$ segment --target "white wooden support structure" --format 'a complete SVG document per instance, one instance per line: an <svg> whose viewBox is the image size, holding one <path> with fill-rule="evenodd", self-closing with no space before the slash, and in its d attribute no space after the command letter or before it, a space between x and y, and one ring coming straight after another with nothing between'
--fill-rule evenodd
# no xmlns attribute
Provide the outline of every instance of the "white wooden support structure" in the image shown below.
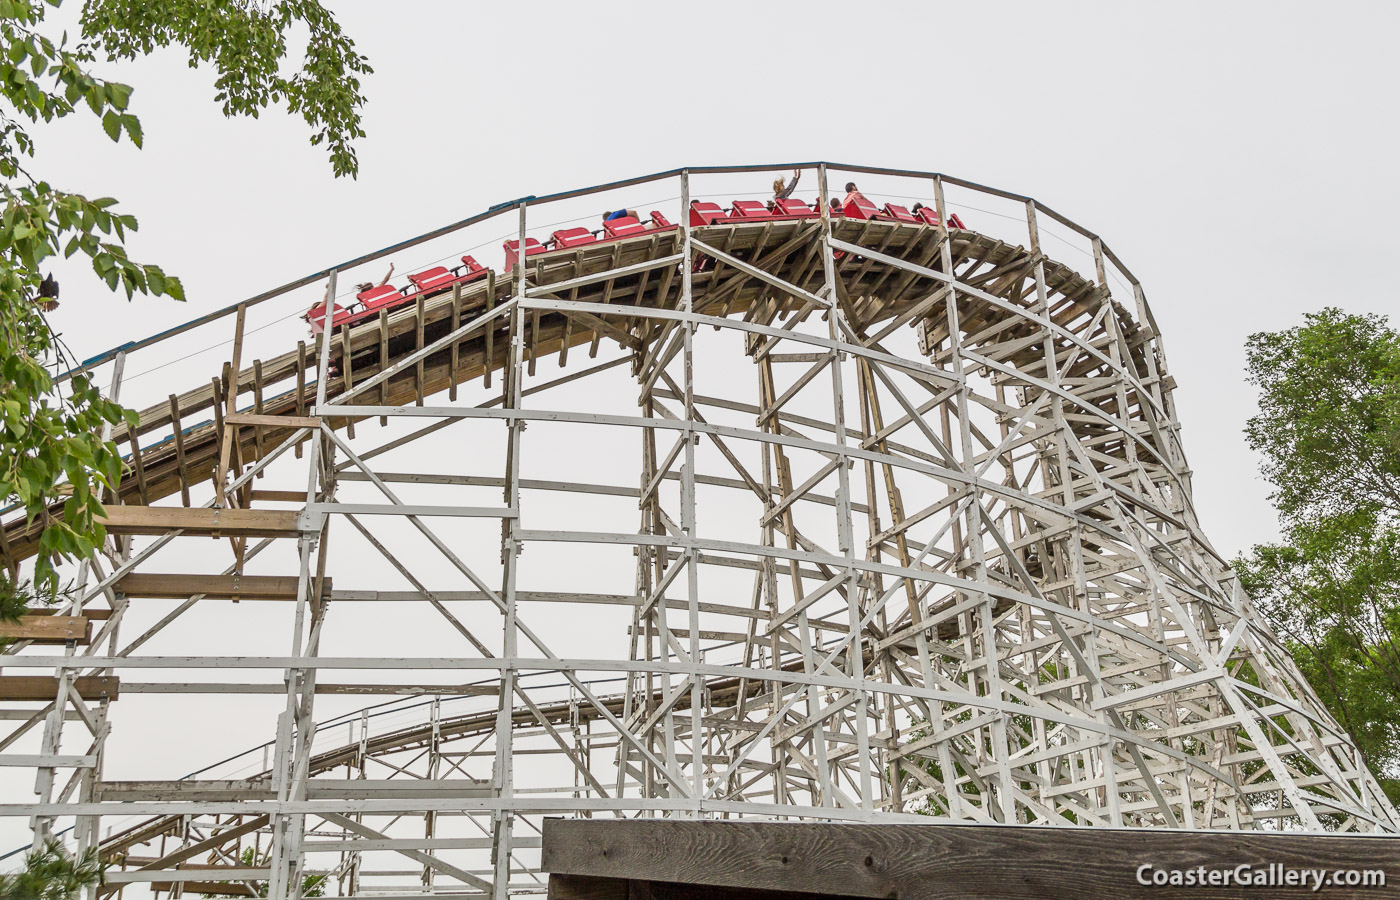
<svg viewBox="0 0 1400 900"><path fill-rule="evenodd" d="M68 570L79 587L57 613L90 626L91 641L12 643L0 678L0 783L21 785L0 799L0 825L17 824L24 847L53 833L121 862L110 886L148 883L173 896L213 880L252 882L282 900L324 877L328 896L489 896L543 893L540 840L544 818L785 819L858 824L944 822L1133 829L1398 832L1400 816L1200 529L1168 365L1144 288L1102 238L1031 198L934 173L817 163L801 166L819 211L692 220L690 202L767 171L690 168L559 196L516 200L399 246L397 253L438 240L518 241L519 263L334 328L314 344L244 364L277 296L347 280L372 254L89 362L142 417L111 437L138 450L109 514L113 535L101 554ZM225 394L200 370L184 394L121 377L130 357L177 351L232 319L239 339ZM665 225L526 255L529 237L547 243L567 200L622 206L661 195ZM135 696L170 728L161 750L189 742L190 766L164 774L127 774L139 744L114 697ZM877 205L922 196L936 223L829 206L850 179ZM202 717L263 702L278 709L248 720L246 747L211 739ZM6 566L29 559L39 532L13 516L4 521Z"/></svg>

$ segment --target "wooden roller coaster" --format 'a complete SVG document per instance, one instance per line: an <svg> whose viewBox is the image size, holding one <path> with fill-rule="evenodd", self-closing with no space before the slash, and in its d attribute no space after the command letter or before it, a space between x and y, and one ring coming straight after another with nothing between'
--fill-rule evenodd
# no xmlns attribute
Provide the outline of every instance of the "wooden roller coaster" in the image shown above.
<svg viewBox="0 0 1400 900"><path fill-rule="evenodd" d="M358 261L356 266L483 221L519 216L500 273L463 256L465 275L436 268L413 277L413 288L362 290L357 308L308 314L325 335L244 364L244 315L277 291L201 320L236 319L231 358L206 381L140 410L139 423L112 431L129 471L107 503L102 557L80 563L74 601L11 628L0 697L17 726L0 748L31 741L38 801L0 805L45 836L71 820L77 842L116 864L105 888L292 898L334 881L341 897L545 891L537 832L546 816L790 818L861 823L942 821L1134 828L1397 831L1400 817L1198 526L1165 356L1142 287L1098 237L1028 198L933 174L839 167L928 198L925 210L831 197L828 164L816 164L816 203L736 201L726 210L696 198L691 180L733 170L683 170L553 197L524 199ZM185 778L112 778L105 750L116 697L222 694L282 697L285 706L270 741ZM186 611L246 599L296 610L288 656L190 654L162 637ZM375 654L327 657L319 647L330 610L362 601L416 604L464 648L457 656L408 655L416 636L386 623ZM531 236L529 214L554 203L653 182L679 183L680 212ZM526 425L636 435L640 466L600 456L592 476L527 477ZM451 426L505 446L502 466L480 475L462 454L441 458L442 471L381 472L374 461ZM596 634L549 641L539 609L615 610L627 623L622 654ZM410 590L382 588L327 550L330 521L401 577ZM229 542L227 569L183 573L164 547L211 536ZM12 568L35 556L46 519L14 514L5 519L0 550ZM316 697L361 694L405 696L381 710L317 721ZM501 490L497 506L426 504L399 495L410 487ZM974 209L950 210L952 189L1016 212L1017 235L998 237ZM1041 235L1053 226L1080 243L1090 275L1047 255ZM448 536L442 521L500 521L500 542ZM298 571L257 569L263 546L294 544ZM186 333L182 329L88 361L119 376L125 355ZM306 490L259 489L257 478L277 467L305 479ZM431 562L398 549L386 520L427 541ZM374 445L369 422L432 420ZM393 671L392 683L322 680L325 672ZM620 531L604 502L635 502L638 527ZM207 682L247 670L277 673L281 683ZM550 460L608 453L582 443L554 447ZM340 266L287 286L293 289L340 278ZM336 493L343 483L372 492L373 505ZM123 619L144 623L135 641L117 640ZM536 587L560 570L574 576L563 590ZM602 561L613 549L628 553L625 573ZM568 547L589 547L599 560L581 565ZM608 383L582 400L562 388ZM638 393L616 393L623 370ZM83 753L59 753L74 733Z"/></svg>

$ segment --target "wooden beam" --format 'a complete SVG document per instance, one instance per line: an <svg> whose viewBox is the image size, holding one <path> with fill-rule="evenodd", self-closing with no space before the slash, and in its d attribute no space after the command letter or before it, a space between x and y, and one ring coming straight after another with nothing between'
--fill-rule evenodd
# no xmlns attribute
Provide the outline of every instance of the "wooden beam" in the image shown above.
<svg viewBox="0 0 1400 900"><path fill-rule="evenodd" d="M95 784L95 799L100 802L122 801L131 802L219 802L274 800L278 793L267 776L247 779L190 779L168 780L102 781ZM481 798L490 795L490 782L462 778L444 779L332 779L311 779L306 783L307 799L365 799Z"/></svg>
<svg viewBox="0 0 1400 900"><path fill-rule="evenodd" d="M487 388L491 387L491 374L495 359L494 346L494 338L497 322L493 320L487 323L484 329L485 333L485 346L482 369L483 386ZM487 287L485 308L488 313L494 308L496 290L494 270L488 270L487 277Z"/></svg>
<svg viewBox="0 0 1400 900"><path fill-rule="evenodd" d="M134 470L137 477L138 491L143 503L149 503L150 498L148 493L144 462L138 436L129 431L127 436L131 449L131 457Z"/></svg>
<svg viewBox="0 0 1400 900"><path fill-rule="evenodd" d="M449 364L449 400L456 402L457 396L457 374L459 362L460 341L454 341L451 346ZM462 291L462 283L454 284L450 330L455 333L460 327ZM381 370L388 368L386 358L381 366ZM384 396L387 397L387 382L384 383L385 392Z"/></svg>
<svg viewBox="0 0 1400 900"><path fill-rule="evenodd" d="M237 428L228 421L228 415L236 413L241 369L241 357L245 323L246 307L240 304L237 311L231 363L225 366L226 378L224 424L219 428L224 437L216 475L216 489L220 506L228 506L225 491L226 476L233 461L231 452L237 440ZM230 433L224 429L232 429Z"/></svg>
<svg viewBox="0 0 1400 900"><path fill-rule="evenodd" d="M119 781L98 781L94 786L94 802L120 801L149 801L154 800L216 802L270 799L276 796L269 779L264 777L245 779L202 779ZM182 863L183 868L191 867Z"/></svg>
<svg viewBox="0 0 1400 900"><path fill-rule="evenodd" d="M306 407L305 399L306 389L305 373L308 365L307 361L306 342L298 340L297 344L296 385L295 410L297 415L305 415Z"/></svg>
<svg viewBox="0 0 1400 900"><path fill-rule="evenodd" d="M379 371L385 371L391 367L389 341L388 309L381 309L378 319L379 333ZM387 404L390 393L389 378L380 383L380 399L382 404ZM381 427L387 426L387 417L381 417L380 421ZM460 291L460 284L454 290ZM450 397L455 400L455 392ZM454 354L457 346L454 343Z"/></svg>
<svg viewBox="0 0 1400 900"><path fill-rule="evenodd" d="M1299 895L1298 882L1225 887L1224 875L1247 863L1253 878L1267 879L1286 870L1386 870L1387 884L1400 877L1400 836L1361 835L1009 826L957 825L877 825L795 822L546 819L541 864L552 876L583 876L701 887L705 894L663 893L652 896L743 897L731 889L804 891L827 897L897 897L912 900L988 900L1008 897L1122 900L1137 898L1290 897ZM1152 885L1151 871L1196 871L1202 867L1213 881L1202 887Z"/></svg>
<svg viewBox="0 0 1400 900"><path fill-rule="evenodd" d="M52 676L25 676L3 675L0 679L0 701L34 701L51 702L57 698L58 679ZM116 699L119 694L119 679L114 676L81 676L73 679L73 687L82 700L93 701L105 698Z"/></svg>
<svg viewBox="0 0 1400 900"><path fill-rule="evenodd" d="M129 597L145 599L184 599L202 594L208 599L230 599L296 601L298 578L294 576L151 574L133 573L124 576L115 586ZM332 581L327 578L325 592L329 595Z"/></svg>
<svg viewBox="0 0 1400 900"><path fill-rule="evenodd" d="M43 614L21 616L18 623L0 622L0 639L25 640L38 644L65 644L70 641L85 645L91 641L91 625L88 618L81 616L63 616Z"/></svg>
<svg viewBox="0 0 1400 900"><path fill-rule="evenodd" d="M255 890L245 882L185 881L178 882L166 881L154 881L149 883L153 892L171 892L178 883L183 892L193 895L202 895L252 897L259 896Z"/></svg>
<svg viewBox="0 0 1400 900"><path fill-rule="evenodd" d="M415 351L421 350L425 345L425 298L420 291L416 300L415 314ZM415 403L419 406L424 405L425 395L425 361L420 357L415 366Z"/></svg>
<svg viewBox="0 0 1400 900"><path fill-rule="evenodd" d="M128 855L122 858L129 868L121 871L131 872L131 867L140 867L144 869L153 863L158 862L158 857ZM215 869L230 869L229 865L225 863L183 863L177 867L181 872ZM134 878L122 883L120 873L109 873L117 876L113 883L124 884L140 883Z"/></svg>
<svg viewBox="0 0 1400 900"><path fill-rule="evenodd" d="M340 360L341 364L342 390L349 390L353 385L352 353L353 349L350 337L351 328L350 324L344 324L340 332L342 349ZM355 436L354 419L347 419L345 425L347 436L353 440Z"/></svg>
<svg viewBox="0 0 1400 900"><path fill-rule="evenodd" d="M548 900L845 900L850 895L838 895L778 890L757 890L734 888L719 890L705 886L583 876L551 875L548 886Z"/></svg>
<svg viewBox="0 0 1400 900"><path fill-rule="evenodd" d="M264 383L262 361L256 358L253 362L254 380L254 413L261 416L264 411L264 397L263 393ZM264 433L261 423L255 423L255 444L257 451L257 458L261 459L265 456ZM265 470L259 472L257 476L260 479L266 474Z"/></svg>
<svg viewBox="0 0 1400 900"><path fill-rule="evenodd" d="M105 621L111 618L113 614L113 610L105 608L93 607L85 607L81 613L82 617L92 621ZM40 616L63 615L62 608L47 609L41 608L32 608L24 615L33 616Z"/></svg>
<svg viewBox="0 0 1400 900"><path fill-rule="evenodd" d="M306 416L293 416L265 415L245 413L225 414L224 421L229 424L278 427L305 428L319 429L321 422L320 417Z"/></svg>
<svg viewBox="0 0 1400 900"><path fill-rule="evenodd" d="M179 528L189 534L202 536L265 537L298 537L298 511L134 506L114 506L107 506L106 515L95 520L113 534L160 535Z"/></svg>
<svg viewBox="0 0 1400 900"><path fill-rule="evenodd" d="M304 504L306 499L306 491L256 489L251 492L250 497L252 501L289 502Z"/></svg>
<svg viewBox="0 0 1400 900"><path fill-rule="evenodd" d="M548 886L548 900L632 900L629 890L629 882L625 879L601 878L585 876L551 875Z"/></svg>
<svg viewBox="0 0 1400 900"><path fill-rule="evenodd" d="M224 473L219 467L219 460L225 457L224 448L226 441L223 401L223 383L220 378L211 378L212 406L214 421L214 436L215 444L213 465L207 470L216 495L222 500L224 493L222 480Z"/></svg>
<svg viewBox="0 0 1400 900"><path fill-rule="evenodd" d="M177 395L169 394L169 407L172 426L177 465L179 473L179 486L182 502L185 507L189 507L191 503L189 491L189 476L185 454L184 437L181 423L179 401Z"/></svg>

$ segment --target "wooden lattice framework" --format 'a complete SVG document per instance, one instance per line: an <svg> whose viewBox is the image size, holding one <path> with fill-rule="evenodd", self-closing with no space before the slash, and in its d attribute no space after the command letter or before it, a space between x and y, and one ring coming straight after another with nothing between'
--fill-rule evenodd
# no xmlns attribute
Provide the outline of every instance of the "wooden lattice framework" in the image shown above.
<svg viewBox="0 0 1400 900"><path fill-rule="evenodd" d="M246 894L266 880L274 897L297 896L307 873L330 878L329 896L541 891L538 832L543 816L771 817L854 822L954 821L1072 826L1396 831L1400 817L1199 528L1160 336L1139 283L1098 237L1030 199L943 176L843 166L839 172L900 179L948 220L948 188L1016 205L1024 244L996 238L994 220L973 229L822 216L680 227L553 253L243 367L244 318L252 307L324 276L312 276L192 324L234 319L233 358L206 384L144 410L138 428L116 430L132 470L108 508L109 546L74 571L83 589L57 618L25 620L0 681L8 727L0 762L35 771L36 800L0 804L4 815L31 817L36 838L71 822L76 841L120 862L104 892L143 882L163 891ZM108 781L102 761L119 693L283 696L265 770L241 777ZM172 623L214 602L283 601L295 608L287 656L183 655L160 641ZM326 656L320 640L338 605L368 600L428 608L461 644L456 656L419 656L387 628L378 655ZM553 434L626 434L636 456L596 467L588 479L532 477L531 428ZM380 730L365 716L344 741L314 728L318 695L428 695L421 723ZM542 636L535 612L562 606L621 612L629 649L609 656ZM575 545L630 556L630 583L611 589L533 590L530 581ZM409 590L346 582L328 548L332 530L387 561ZM376 461L430 440L498 448L489 472L470 453L449 454L435 471L395 472ZM170 571L181 543L213 535L232 551L226 568L199 575ZM522 245L533 217L582 192L506 204L454 228L510 216ZM1085 241L1091 275L1050 258L1040 240L1047 222ZM2 549L13 567L36 552L37 524L7 520ZM180 329L88 362L108 369L118 398L127 357L186 334ZM591 507L623 500L639 518L633 530L587 528ZM131 641L118 628L143 601L180 601ZM689 208L692 177L736 170L686 169L608 187L678 183L681 210ZM500 491L488 504L414 502L409 491ZM250 670L283 674L282 685L177 680ZM278 543L295 545L298 570L259 570L260 553ZM445 535L454 522L500 522L490 544ZM330 682L322 674L393 671L394 683ZM257 490L255 478L290 471L304 489ZM372 420L409 423L396 437L375 442ZM828 208L828 165L812 164L823 211ZM558 359L560 375L536 374L544 358ZM428 560L451 577L427 581ZM617 392L624 366L634 391Z"/></svg>

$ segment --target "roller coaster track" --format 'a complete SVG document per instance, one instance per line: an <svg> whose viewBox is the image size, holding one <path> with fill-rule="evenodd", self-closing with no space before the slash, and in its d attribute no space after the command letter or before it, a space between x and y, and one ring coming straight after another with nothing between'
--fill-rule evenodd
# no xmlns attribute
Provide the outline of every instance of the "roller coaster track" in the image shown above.
<svg viewBox="0 0 1400 900"><path fill-rule="evenodd" d="M1043 263L1053 322L1067 328L1094 318L1113 303L1098 286L1066 266L969 230L945 232L923 225L868 220L838 222L834 235L904 261L939 270L940 242L947 239L964 282L1030 311L1033 299L1026 292L1026 277L1037 262ZM387 370L413 351L435 343L463 322L509 300L515 287L494 274L454 294L450 291L345 330L333 342L329 400ZM179 394L176 402L144 409L134 430L118 425L112 437L120 446L167 429L192 417L209 417L195 427L182 427L182 442L169 437L128 454L133 474L121 483L122 503L150 504L212 477L222 448L216 410L228 390L226 377ZM820 221L798 219L775 222L735 223L693 229L695 237L806 290L821 282ZM505 365L508 346L500 323L492 331L446 345L424 358L416 368L397 371L368 394L380 405L398 406L436 395ZM680 232L670 231L529 258L528 281L541 288L606 272L635 269L678 253ZM899 320L928 295L928 280L872 259L846 257L836 263L844 304L861 297L853 310L861 330ZM267 385L297 384L250 407L250 411L271 416L303 415L315 401L315 355L303 346L239 371L238 390L245 397ZM544 312L532 319L526 345L529 362L605 338L637 352L649 339L631 320L619 328L588 313ZM674 263L568 288L569 300L675 310L681 285ZM693 275L696 313L744 318L769 285L751 274L721 266ZM15 562L35 555L44 522L15 516L5 524L6 554ZM294 428L269 426L240 433L239 453L250 463L293 434ZM1025 346L1001 361L1017 364L1044 353L1034 342L1033 322L998 329L997 343L1024 342ZM1149 344L1131 316L1118 305L1112 311L1136 365L1145 371ZM996 307L967 298L964 325L971 333L996 328L1004 312ZM1085 440L1100 442L1113 426L1086 417L1074 421ZM788 317L803 304L789 296L763 312L769 321ZM1076 364L1069 377L1086 377L1102 364L1092 356ZM1087 343L1106 341L1108 326L1102 321ZM1097 406L1116 417L1116 397ZM1128 419L1144 421L1135 403L1126 410ZM346 428L349 418L331 417L333 428ZM50 515L61 518L62 504L55 504ZM1169 449L1154 448L1165 459Z"/></svg>

